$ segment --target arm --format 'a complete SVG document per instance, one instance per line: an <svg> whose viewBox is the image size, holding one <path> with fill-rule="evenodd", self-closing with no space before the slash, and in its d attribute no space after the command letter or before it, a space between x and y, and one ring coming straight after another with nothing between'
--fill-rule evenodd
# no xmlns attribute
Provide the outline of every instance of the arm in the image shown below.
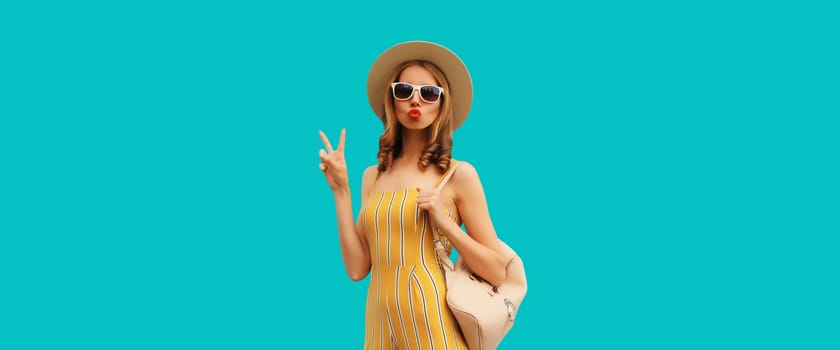
<svg viewBox="0 0 840 350"><path fill-rule="evenodd" d="M347 274L354 281L359 281L365 278L369 272L371 267L371 258L368 244L361 226L362 222L361 209L355 225L353 222L352 213L352 201L349 189L345 191L334 192L339 232L339 239L343 260ZM362 205L365 203L373 184L377 170L375 166L371 166L364 172L362 182Z"/></svg>
<svg viewBox="0 0 840 350"><path fill-rule="evenodd" d="M454 198L459 214L468 234L464 235L460 227L451 221L447 220L439 227L441 235L445 235L454 246L471 270L494 286L500 285L506 278L505 256L501 252L501 248L493 225L490 216L484 190L475 168L468 163L462 162L451 178L450 185L454 191Z"/></svg>
<svg viewBox="0 0 840 350"><path fill-rule="evenodd" d="M362 279L370 272L370 253L365 239L359 225L355 224L353 220L352 198L348 180L346 162L344 158L344 150L345 130L342 130L338 148L334 151L323 132L319 132L327 150L321 149L320 154L321 162L320 167L324 174L328 184L333 192L336 208L340 247L346 271L349 277L356 282ZM371 176L371 168L367 168L363 176L363 203L372 185Z"/></svg>

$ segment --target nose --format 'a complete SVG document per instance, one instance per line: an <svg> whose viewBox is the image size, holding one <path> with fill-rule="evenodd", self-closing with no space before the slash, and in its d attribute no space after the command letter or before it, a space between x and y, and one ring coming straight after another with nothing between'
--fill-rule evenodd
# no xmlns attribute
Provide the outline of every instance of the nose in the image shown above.
<svg viewBox="0 0 840 350"><path fill-rule="evenodd" d="M418 90L414 90L411 97L410 102L411 100L411 106L420 106L421 102L420 91Z"/></svg>

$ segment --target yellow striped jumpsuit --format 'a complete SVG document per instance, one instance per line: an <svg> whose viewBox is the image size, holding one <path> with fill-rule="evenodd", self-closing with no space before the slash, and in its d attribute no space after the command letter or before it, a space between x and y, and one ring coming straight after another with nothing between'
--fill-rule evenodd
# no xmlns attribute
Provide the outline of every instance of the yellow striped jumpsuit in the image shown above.
<svg viewBox="0 0 840 350"><path fill-rule="evenodd" d="M416 204L417 192L414 188L391 191L378 191L371 194L362 210L363 227L371 252L371 276L368 290L365 323L365 340L364 349L436 349L465 350L467 347L460 330L445 301L446 286L444 276L436 257L431 223L425 213L421 213ZM451 252L451 246L444 240L445 247ZM457 218L449 212L450 218L457 223Z"/></svg>

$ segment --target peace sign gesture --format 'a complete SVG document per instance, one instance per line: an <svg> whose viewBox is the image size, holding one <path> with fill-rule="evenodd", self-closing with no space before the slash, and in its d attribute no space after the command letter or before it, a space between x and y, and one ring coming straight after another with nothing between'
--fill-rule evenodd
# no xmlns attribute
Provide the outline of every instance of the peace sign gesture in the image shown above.
<svg viewBox="0 0 840 350"><path fill-rule="evenodd" d="M347 167L344 155L344 150L346 129L342 129L338 146L334 151L329 140L322 130L318 132L326 148L319 151L321 162L318 167L323 171L328 184L334 192L344 189L348 189L349 187L347 171Z"/></svg>

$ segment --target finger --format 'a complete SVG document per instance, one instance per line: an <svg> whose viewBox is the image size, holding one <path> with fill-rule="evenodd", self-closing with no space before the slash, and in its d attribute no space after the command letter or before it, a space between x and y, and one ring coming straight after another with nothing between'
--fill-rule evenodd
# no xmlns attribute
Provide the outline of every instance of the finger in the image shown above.
<svg viewBox="0 0 840 350"><path fill-rule="evenodd" d="M323 132L324 131L319 131L319 135L321 138L325 146L329 153L333 153L333 149L327 137Z"/></svg>
<svg viewBox="0 0 840 350"><path fill-rule="evenodd" d="M346 129L344 128L343 127L341 131L339 143L337 151L342 152L343 152L345 143Z"/></svg>
<svg viewBox="0 0 840 350"><path fill-rule="evenodd" d="M320 170L325 171L326 169L326 165L324 163L320 163L319 166Z"/></svg>
<svg viewBox="0 0 840 350"><path fill-rule="evenodd" d="M323 149L320 149L319 152L319 156L323 162L324 161L325 161L327 156L327 152Z"/></svg>

